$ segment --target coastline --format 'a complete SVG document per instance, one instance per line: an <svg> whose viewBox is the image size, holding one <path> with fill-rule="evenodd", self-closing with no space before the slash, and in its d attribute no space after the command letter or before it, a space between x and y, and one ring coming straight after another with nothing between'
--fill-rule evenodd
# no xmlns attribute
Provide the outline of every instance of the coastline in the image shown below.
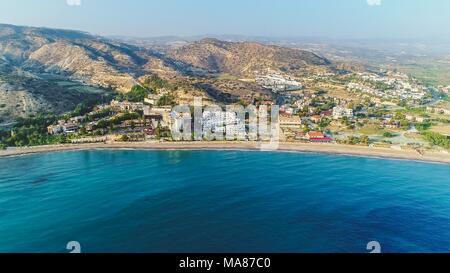
<svg viewBox="0 0 450 273"><path fill-rule="evenodd" d="M123 149L146 150L234 150L265 151L260 149L259 144L254 142L131 142L129 143L109 143L79 144L55 145L18 148L11 148L0 151L0 158L43 153L70 151L97 150L118 150ZM291 143L285 142L279 144L279 148L273 151L288 152L303 152L325 154L348 155L355 156L407 160L450 164L450 154L447 153L427 151L422 155L413 150L397 150L386 148L377 148L336 144L300 143Z"/></svg>

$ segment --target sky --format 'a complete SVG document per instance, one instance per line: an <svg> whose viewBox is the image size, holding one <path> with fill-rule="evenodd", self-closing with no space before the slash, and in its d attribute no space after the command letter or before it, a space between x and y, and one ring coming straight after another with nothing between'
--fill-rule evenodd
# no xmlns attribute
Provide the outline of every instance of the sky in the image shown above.
<svg viewBox="0 0 450 273"><path fill-rule="evenodd" d="M95 34L109 36L116 35L137 37L176 36L191 36L212 34L219 35L238 35L276 37L321 37L343 39L441 39L450 37L450 1L446 0L126 0L0 0L0 23L82 30Z"/></svg>

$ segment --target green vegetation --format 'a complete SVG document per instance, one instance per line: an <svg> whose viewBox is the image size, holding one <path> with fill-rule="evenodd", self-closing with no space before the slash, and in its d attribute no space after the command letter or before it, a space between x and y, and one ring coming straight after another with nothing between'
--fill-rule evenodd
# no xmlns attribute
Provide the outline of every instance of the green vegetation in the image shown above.
<svg viewBox="0 0 450 273"><path fill-rule="evenodd" d="M5 150L7 148L6 144L0 143L0 150Z"/></svg>
<svg viewBox="0 0 450 273"><path fill-rule="evenodd" d="M130 140L128 136L126 135L122 135L119 140L123 142L128 142Z"/></svg>
<svg viewBox="0 0 450 273"><path fill-rule="evenodd" d="M153 75L145 80L142 85L134 85L128 93L122 93L117 95L116 99L120 101L139 102L143 102L148 95L152 93L157 93L157 90L162 89L167 89L171 91L175 91L178 87L162 79L155 75ZM173 96L166 95L165 97L161 98L160 102L163 103L169 103L161 105L171 105L174 100Z"/></svg>
<svg viewBox="0 0 450 273"><path fill-rule="evenodd" d="M430 62L428 63L420 63L414 64L400 68L400 71L405 72L422 81L427 85L434 86L439 86L441 85L446 86L450 84L450 80L448 76L450 73L450 65L448 64L436 62Z"/></svg>
<svg viewBox="0 0 450 273"><path fill-rule="evenodd" d="M72 117L85 115L93 110L94 106L109 100L111 98L103 96L101 98L86 100L78 105L72 112L61 116L41 114L39 115L27 118L19 118L16 120L16 124L11 131L0 133L0 143L5 146L14 147L48 145L66 143L70 142L72 136L60 135L49 135L47 131L47 126L54 124L60 119L67 120ZM104 116L106 111L98 113L100 116Z"/></svg>
<svg viewBox="0 0 450 273"><path fill-rule="evenodd" d="M424 131L430 129L432 125L432 124L428 122L423 122L425 123L419 123L415 124L416 129L420 131Z"/></svg>
<svg viewBox="0 0 450 273"><path fill-rule="evenodd" d="M365 84L366 84L378 90L385 91L392 89L392 87L391 86L387 84L382 82L366 81L365 80Z"/></svg>
<svg viewBox="0 0 450 273"><path fill-rule="evenodd" d="M151 77L146 78L143 84L147 89L152 90L155 92L156 91L163 88L167 89L171 91L175 91L179 88L176 85L172 84L167 81L163 79L162 79L156 75L152 75Z"/></svg>
<svg viewBox="0 0 450 273"><path fill-rule="evenodd" d="M11 132L1 134L1 143L8 146L15 147L29 146L46 145L64 143L68 142L67 136L51 136L47 134L47 126L51 125L57 120L57 116L46 116L41 115L31 118L19 118L18 122Z"/></svg>
<svg viewBox="0 0 450 273"><path fill-rule="evenodd" d="M133 112L128 112L117 116L108 121L107 120L103 120L99 121L96 127L98 129L105 129L110 128L108 129L112 130L114 125L118 125L125 121L130 120L138 119L142 117L141 116L139 113Z"/></svg>
<svg viewBox="0 0 450 273"><path fill-rule="evenodd" d="M70 116L74 117L76 116L80 116L84 115L92 110L93 106L88 104L89 103L84 102L79 104L78 104L76 108L75 108Z"/></svg>
<svg viewBox="0 0 450 273"><path fill-rule="evenodd" d="M320 91L316 91L315 94L317 96L322 96L328 93L327 91L323 90L318 90Z"/></svg>
<svg viewBox="0 0 450 273"><path fill-rule="evenodd" d="M322 118L318 125L321 130L322 130L326 128L331 124L331 120L327 118Z"/></svg>
<svg viewBox="0 0 450 273"><path fill-rule="evenodd" d="M93 122L91 121L97 120L108 117L112 112L112 110L110 109L104 109L89 115L86 117L86 121L89 122Z"/></svg>
<svg viewBox="0 0 450 273"><path fill-rule="evenodd" d="M176 104L175 98L174 96L170 94L166 94L159 99L157 103L157 106L175 106Z"/></svg>
<svg viewBox="0 0 450 273"><path fill-rule="evenodd" d="M394 119L401 124L399 125L404 129L408 129L410 127L411 123L411 122L406 119L406 115L401 112L403 111L397 111L394 116Z"/></svg>
<svg viewBox="0 0 450 273"><path fill-rule="evenodd" d="M158 125L156 129L155 130L155 134L157 139L160 140L162 136L161 127L161 126L158 122Z"/></svg>
<svg viewBox="0 0 450 273"><path fill-rule="evenodd" d="M0 104L0 108L5 108L6 106L6 104Z"/></svg>
<svg viewBox="0 0 450 273"><path fill-rule="evenodd" d="M369 145L369 141L370 141L368 136L362 136L358 139L360 140L360 144Z"/></svg>
<svg viewBox="0 0 450 273"><path fill-rule="evenodd" d="M355 137L357 136L350 136L345 140L337 141L342 144L355 145L361 144L362 145L369 145L369 137L367 136Z"/></svg>
<svg viewBox="0 0 450 273"><path fill-rule="evenodd" d="M385 132L379 126L375 125L366 125L357 131L358 133L366 135L381 135Z"/></svg>
<svg viewBox="0 0 450 273"><path fill-rule="evenodd" d="M343 122L341 123L347 127L352 127L353 124L351 120L347 117L343 117L341 122Z"/></svg>
<svg viewBox="0 0 450 273"><path fill-rule="evenodd" d="M134 85L128 93L121 93L116 96L116 99L120 101L140 102L143 102L146 97L151 93L148 89L144 87L139 85Z"/></svg>
<svg viewBox="0 0 450 273"><path fill-rule="evenodd" d="M319 107L320 110L322 111L326 111L334 108L336 105L333 101L329 101Z"/></svg>
<svg viewBox="0 0 450 273"><path fill-rule="evenodd" d="M448 149L450 149L450 140L448 137L438 133L427 131L426 132L422 132L422 134L426 140L430 142L431 144L442 147Z"/></svg>
<svg viewBox="0 0 450 273"><path fill-rule="evenodd" d="M371 117L379 118L384 116L384 115L388 113L388 111L383 109L381 109L375 108L377 109L370 108L372 109L368 109L368 116Z"/></svg>
<svg viewBox="0 0 450 273"><path fill-rule="evenodd" d="M131 113L127 112L129 113L124 113L111 119L110 121L111 123L116 125L121 123L127 120L130 120L137 119L141 118L141 115L138 113Z"/></svg>
<svg viewBox="0 0 450 273"><path fill-rule="evenodd" d="M396 135L390 132L385 132L383 135L383 137L388 138L392 138L396 136Z"/></svg>
<svg viewBox="0 0 450 273"><path fill-rule="evenodd" d="M111 126L111 123L105 120L100 120L95 127L97 129L105 129Z"/></svg>
<svg viewBox="0 0 450 273"><path fill-rule="evenodd" d="M427 113L426 108L424 107L419 107L415 108L405 107L407 108L403 111L406 113L417 114L422 115L426 115Z"/></svg>
<svg viewBox="0 0 450 273"><path fill-rule="evenodd" d="M111 93L104 94L99 97L93 97L89 99L85 99L83 102L79 103L73 111L65 116L64 119L67 119L71 117L80 116L84 115L90 112L94 109L94 107L100 104L107 103L108 103L113 99L114 95L114 94L110 92Z"/></svg>
<svg viewBox="0 0 450 273"><path fill-rule="evenodd" d="M308 117L309 115L309 108L310 107L306 106L304 108L300 110L298 114L300 118Z"/></svg>

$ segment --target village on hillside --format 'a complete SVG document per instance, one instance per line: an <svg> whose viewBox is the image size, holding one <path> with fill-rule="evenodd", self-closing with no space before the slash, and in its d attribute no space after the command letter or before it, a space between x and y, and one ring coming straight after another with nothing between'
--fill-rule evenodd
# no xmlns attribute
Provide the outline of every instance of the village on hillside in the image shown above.
<svg viewBox="0 0 450 273"><path fill-rule="evenodd" d="M280 141L287 142L350 144L398 149L414 149L418 151L422 149L449 149L450 123L450 104L414 79L404 74L391 72L381 73L366 72L345 74L333 73L305 75L301 78L279 73L271 73L255 76L254 82L271 94L252 97L237 104L244 106L253 105L257 108L265 105L269 112L272 105L279 105ZM147 141L174 141L171 132L173 128L179 128L186 118L193 122L192 117L180 117L173 110L174 106L180 104L192 105L194 96L182 99L179 95L183 88L169 81L154 76L142 84L137 85L128 93L119 94L108 103L95 104L81 112L71 113L52 120L47 118L42 122L45 127L42 133L30 133L29 129L12 129L9 138L3 137L3 147L13 144L20 146L62 143L142 142ZM228 141L242 140L247 141L256 139L249 135L249 119L239 120L235 114L225 112L225 104L216 103L223 108L219 112L203 111L202 126L212 133L222 132L235 134L236 138L226 137ZM236 130L236 125L240 122L246 123L246 130L242 136ZM448 88L442 88L440 96L448 96ZM216 139L204 135L202 139L212 141Z"/></svg>
<svg viewBox="0 0 450 273"><path fill-rule="evenodd" d="M450 128L449 124L450 110L449 103L436 97L429 89L405 74L395 73L376 74L367 72L341 75L337 74L313 75L300 79L287 76L280 73L256 77L255 82L271 92L272 96L261 96L248 103L239 102L244 105L267 106L279 105L280 111L279 121L280 133L280 141L288 142L349 144L379 147L389 147L393 149L449 149ZM180 99L178 90L167 81L158 79L162 83L152 88L145 85L136 85L128 95L118 96L110 102L96 105L81 115L66 115L46 126L46 133L49 137L71 143L128 142L157 141L174 141L171 134L173 128L180 127L183 120L173 112L173 106L180 103L189 104L189 99ZM239 121L236 115L226 113L224 106L220 112L203 111L202 126L212 132L234 132L236 125ZM251 140L246 130L244 134L228 141L239 140ZM448 88L442 90L442 94L448 94ZM19 133L12 130L11 138ZM214 140L205 136L203 140ZM247 117L244 123L249 124Z"/></svg>

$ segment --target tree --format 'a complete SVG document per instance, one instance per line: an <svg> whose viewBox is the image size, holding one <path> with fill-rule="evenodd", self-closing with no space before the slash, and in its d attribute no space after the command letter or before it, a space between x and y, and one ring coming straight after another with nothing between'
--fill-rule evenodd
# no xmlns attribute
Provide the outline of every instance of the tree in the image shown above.
<svg viewBox="0 0 450 273"><path fill-rule="evenodd" d="M428 122L423 122L425 123L417 123L415 126L417 130L422 131L428 130L431 126L432 124Z"/></svg>
<svg viewBox="0 0 450 273"><path fill-rule="evenodd" d="M401 127L405 128L409 128L410 126L410 122L407 120L401 120L400 123Z"/></svg>
<svg viewBox="0 0 450 273"><path fill-rule="evenodd" d="M306 117L309 116L309 108L310 107L306 106L298 113L300 114L298 114L300 118Z"/></svg>
<svg viewBox="0 0 450 273"><path fill-rule="evenodd" d="M95 129L103 129L108 128L109 124L106 120L100 120L95 127Z"/></svg>
<svg viewBox="0 0 450 273"><path fill-rule="evenodd" d="M360 141L358 137L353 136L349 136L347 142L349 143L347 144L355 145L359 143Z"/></svg>
<svg viewBox="0 0 450 273"><path fill-rule="evenodd" d="M423 132L422 134L425 138L428 141L434 145L442 147L448 149L450 149L450 139L446 136L442 135L438 133L432 132Z"/></svg>
<svg viewBox="0 0 450 273"><path fill-rule="evenodd" d="M166 94L159 99L157 103L158 106L172 106L176 105L175 99L173 95Z"/></svg>
<svg viewBox="0 0 450 273"><path fill-rule="evenodd" d="M360 141L361 144L369 145L369 141L370 141L368 136L362 136L359 141Z"/></svg>
<svg viewBox="0 0 450 273"><path fill-rule="evenodd" d="M331 123L331 120L327 118L323 118L319 123L319 127L322 129L324 129L328 127Z"/></svg>
<svg viewBox="0 0 450 273"><path fill-rule="evenodd" d="M405 116L402 112L398 111L394 114L396 115L393 117L397 120L401 120L406 119L406 114Z"/></svg>
<svg viewBox="0 0 450 273"><path fill-rule="evenodd" d="M123 135L120 137L120 141L125 142L129 141L129 137L127 135Z"/></svg>
<svg viewBox="0 0 450 273"><path fill-rule="evenodd" d="M145 88L144 87L139 85L134 85L128 93L122 94L117 95L116 99L121 100L119 101L126 100L132 102L143 102L145 98L149 95L150 91Z"/></svg>
<svg viewBox="0 0 450 273"><path fill-rule="evenodd" d="M161 126L158 122L158 125L155 130L155 133L156 137L158 140L161 139Z"/></svg>

